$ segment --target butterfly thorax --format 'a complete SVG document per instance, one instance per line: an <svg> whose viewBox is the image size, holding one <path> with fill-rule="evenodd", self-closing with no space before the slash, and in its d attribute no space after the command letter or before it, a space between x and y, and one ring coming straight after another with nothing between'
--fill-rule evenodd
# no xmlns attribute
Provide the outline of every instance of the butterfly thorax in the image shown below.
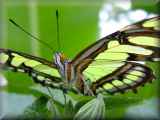
<svg viewBox="0 0 160 120"><path fill-rule="evenodd" d="M77 91L78 92L82 92L80 93L84 92L84 86L83 79L83 75L79 72L78 71L69 59L66 59L63 54L59 53L56 53L54 57L55 57L55 63L60 74L65 83L66 87L68 88L68 87L73 89Z"/></svg>
<svg viewBox="0 0 160 120"><path fill-rule="evenodd" d="M76 74L75 76L75 70L70 60L64 57L64 55L60 53L56 53L54 57L55 57L55 63L58 69L58 70L64 81L65 82L68 84L70 84L74 82L76 78L75 79Z"/></svg>

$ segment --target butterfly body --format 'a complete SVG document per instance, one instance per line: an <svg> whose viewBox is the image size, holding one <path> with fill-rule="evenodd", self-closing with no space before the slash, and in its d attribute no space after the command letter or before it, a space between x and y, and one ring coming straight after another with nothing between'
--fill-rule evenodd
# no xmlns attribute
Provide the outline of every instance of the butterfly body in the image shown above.
<svg viewBox="0 0 160 120"><path fill-rule="evenodd" d="M160 60L160 45L159 47L160 39L160 30L157 26L160 21L160 16L155 17L143 20L136 23L128 26L99 40L92 44L82 51L71 60L65 58L62 53L55 53L54 57L54 61L49 61L45 59L37 57L24 53L15 51L8 49L0 49L0 67L9 69L16 72L22 72L26 73L33 78L34 81L41 84L41 85L64 90L70 90L79 93L87 95L95 95L99 93L106 92L111 94L118 93L123 93L128 90L133 90L136 94L137 90L137 87L142 86L146 83L151 81L155 78L152 70L148 66L142 63L149 61L151 62Z"/></svg>
<svg viewBox="0 0 160 120"><path fill-rule="evenodd" d="M69 89L74 89L74 91L78 92L76 93L81 93L89 95L93 95L92 91L90 90L89 86L88 86L84 83L85 81L83 74L80 72L79 68L76 68L74 64L69 60L65 58L63 54L59 53L55 53L54 58L55 62L54 62L60 74L63 81L64 81L64 86L65 84L64 88ZM89 89L86 89L87 88Z"/></svg>

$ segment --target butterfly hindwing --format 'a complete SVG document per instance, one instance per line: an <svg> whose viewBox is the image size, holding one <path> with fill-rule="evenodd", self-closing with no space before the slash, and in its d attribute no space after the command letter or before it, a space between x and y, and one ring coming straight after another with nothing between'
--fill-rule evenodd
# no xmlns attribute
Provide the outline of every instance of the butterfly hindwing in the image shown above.
<svg viewBox="0 0 160 120"><path fill-rule="evenodd" d="M53 63L48 61L44 59L29 55L24 53L18 52L12 50L6 49L0 49L0 67L5 69L6 68L16 72L21 72L26 73L34 79L34 81L40 83L40 84L53 87L58 86L58 85L61 81L60 76L56 67Z"/></svg>
<svg viewBox="0 0 160 120"><path fill-rule="evenodd" d="M107 92L111 94L117 93L118 92L123 93L128 90L131 89L135 92L137 92L136 88L139 86L143 85L147 82L151 82L153 80L154 76L151 69L141 64L137 63L130 62L126 62L125 64L120 67L119 67L114 71L110 74L106 75L99 79L95 82L94 81L91 87L92 91L97 94L97 93L106 91Z"/></svg>

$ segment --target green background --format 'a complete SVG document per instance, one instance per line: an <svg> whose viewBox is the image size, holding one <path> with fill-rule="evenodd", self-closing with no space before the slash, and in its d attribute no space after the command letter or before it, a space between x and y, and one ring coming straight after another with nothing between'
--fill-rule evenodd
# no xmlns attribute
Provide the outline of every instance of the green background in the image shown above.
<svg viewBox="0 0 160 120"><path fill-rule="evenodd" d="M81 0L68 0L67 2L64 0L57 0L53 1L49 0L38 0L33 3L31 1L23 0L2 0L0 6L1 10L0 15L1 32L0 47L4 48L8 48L19 51L24 52L45 58L52 61L53 56L53 52L45 46L41 44L27 35L10 23L8 19L11 18L28 31L34 35L47 43L52 47L54 51L59 51L64 53L68 58L72 59L76 54L99 38L98 33L99 35L98 23L99 17L98 19L99 12L103 5L111 1ZM159 101L158 91L159 70L159 63L149 63L149 66L153 69L156 74L157 79L151 84L146 84L145 86L138 89L138 95L131 92L126 93L123 95L119 94L112 96L106 96L106 118L120 118L129 117L135 116L143 118L147 116L158 118L158 99ZM8 82L8 86L0 88L2 96L0 96L1 101L5 103L4 108L0 103L3 115L8 116L14 117L19 115L23 115L27 107L33 105L35 101L41 94L32 89L35 85L30 77L20 73L16 73L0 71L7 77ZM157 6L158 2L157 0L149 0L149 4L144 0L135 0L131 2L131 7L130 11L133 11L139 9L145 10L148 13L154 14L158 14ZM57 44L56 19L55 12L58 8L59 12L59 17L60 39L60 50ZM84 101L88 101L89 98L77 97L80 98L74 101ZM49 116L49 113L45 113L44 116ZM126 11L122 11L123 13L128 12ZM120 3L120 0L116 1ZM40 113L44 113L41 110ZM115 19L114 17L111 19ZM110 30L108 27L108 31Z"/></svg>

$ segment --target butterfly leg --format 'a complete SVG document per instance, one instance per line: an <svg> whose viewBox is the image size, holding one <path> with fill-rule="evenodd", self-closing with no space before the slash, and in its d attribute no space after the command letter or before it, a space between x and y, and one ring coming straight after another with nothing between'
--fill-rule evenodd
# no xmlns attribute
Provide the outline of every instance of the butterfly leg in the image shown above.
<svg viewBox="0 0 160 120"><path fill-rule="evenodd" d="M81 74L81 76L82 80L84 84L84 93L85 95L94 96L94 94L90 88L89 84Z"/></svg>

